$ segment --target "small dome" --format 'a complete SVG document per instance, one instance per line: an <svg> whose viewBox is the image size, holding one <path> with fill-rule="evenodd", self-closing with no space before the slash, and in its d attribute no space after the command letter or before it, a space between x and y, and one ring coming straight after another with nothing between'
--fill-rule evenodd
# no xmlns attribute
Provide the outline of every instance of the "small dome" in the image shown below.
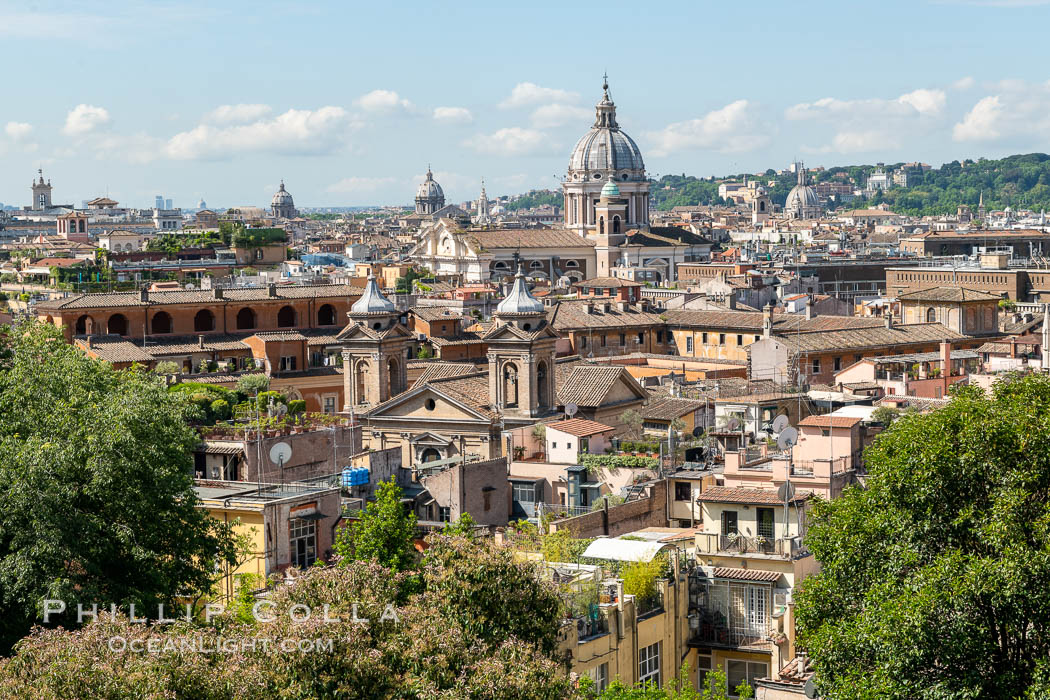
<svg viewBox="0 0 1050 700"><path fill-rule="evenodd" d="M620 197L620 191L617 185L614 181L610 180L606 182L601 191L600 196L604 198L615 198Z"/></svg>
<svg viewBox="0 0 1050 700"><path fill-rule="evenodd" d="M396 313L396 306L382 294L377 285L373 274L369 272L368 279L368 283L361 297L351 307L351 314L392 314Z"/></svg>
<svg viewBox="0 0 1050 700"><path fill-rule="evenodd" d="M497 306L497 314L545 314L545 309L543 303L532 296L527 286L520 262L513 285L507 296Z"/></svg>
<svg viewBox="0 0 1050 700"><path fill-rule="evenodd" d="M420 184L416 194L417 199L444 199L443 191L440 185L433 179L433 175L429 167L424 182Z"/></svg>

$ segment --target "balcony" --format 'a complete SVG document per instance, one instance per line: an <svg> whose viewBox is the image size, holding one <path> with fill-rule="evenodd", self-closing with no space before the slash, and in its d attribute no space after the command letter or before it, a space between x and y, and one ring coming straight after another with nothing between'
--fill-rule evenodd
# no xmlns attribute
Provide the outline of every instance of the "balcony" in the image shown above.
<svg viewBox="0 0 1050 700"><path fill-rule="evenodd" d="M804 552L799 537L779 538L738 534L734 536L703 532L695 535L699 553L708 554L757 555L788 559L794 558Z"/></svg>
<svg viewBox="0 0 1050 700"><path fill-rule="evenodd" d="M699 576L691 576L688 615L690 634L689 644L693 646L714 646L765 651L771 651L775 634L775 621L770 614L772 598L772 589L766 585L714 580Z"/></svg>

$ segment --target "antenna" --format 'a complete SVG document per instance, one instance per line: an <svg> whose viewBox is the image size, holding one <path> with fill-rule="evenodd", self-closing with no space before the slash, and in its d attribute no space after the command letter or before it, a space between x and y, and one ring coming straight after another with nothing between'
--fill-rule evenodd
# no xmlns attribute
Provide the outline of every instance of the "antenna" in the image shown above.
<svg viewBox="0 0 1050 700"><path fill-rule="evenodd" d="M570 418L578 413L578 405L574 403L570 403L565 405L564 410L566 416Z"/></svg>

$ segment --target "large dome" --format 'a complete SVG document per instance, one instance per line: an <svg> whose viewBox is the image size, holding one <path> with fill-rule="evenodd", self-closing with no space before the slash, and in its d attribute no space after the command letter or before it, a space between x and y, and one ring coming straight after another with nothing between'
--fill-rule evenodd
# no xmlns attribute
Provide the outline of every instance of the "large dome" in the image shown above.
<svg viewBox="0 0 1050 700"><path fill-rule="evenodd" d="M423 199L427 200L436 199L444 199L443 191L440 185L433 179L433 175L429 167L424 182L420 184L416 194L417 199Z"/></svg>
<svg viewBox="0 0 1050 700"><path fill-rule="evenodd" d="M635 142L620 129L616 121L615 105L609 97L607 83L603 83L603 97L596 107L596 120L592 127L576 144L571 154L569 171L639 171L637 174L644 175L644 163L640 150Z"/></svg>
<svg viewBox="0 0 1050 700"><path fill-rule="evenodd" d="M274 195L271 202L271 206L294 206L292 195L286 191L284 184L282 180L278 191Z"/></svg>
<svg viewBox="0 0 1050 700"><path fill-rule="evenodd" d="M790 191L785 202L785 210L800 210L804 207L819 207L820 203L819 198L814 189L807 185L796 185Z"/></svg>

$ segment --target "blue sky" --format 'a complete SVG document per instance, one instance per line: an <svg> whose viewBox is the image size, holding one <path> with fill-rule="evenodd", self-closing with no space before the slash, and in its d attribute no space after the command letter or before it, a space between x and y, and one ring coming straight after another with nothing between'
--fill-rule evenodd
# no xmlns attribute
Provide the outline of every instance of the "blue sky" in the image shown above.
<svg viewBox="0 0 1050 700"><path fill-rule="evenodd" d="M202 197L212 206L267 204L281 177L301 207L409 202L429 161L450 202L475 197L483 176L490 196L557 185L575 140L589 128L606 69L621 125L640 144L650 173L720 174L783 167L796 156L813 166L915 159L935 164L958 158L1050 150L1050 72L1046 58L1050 3L1033 0L844 2L497 2L303 3L0 2L0 62L7 70L0 106L0 203L28 205L29 182L39 166L55 185L55 201L76 203L105 193L130 206L148 206L159 193L189 207Z"/></svg>

